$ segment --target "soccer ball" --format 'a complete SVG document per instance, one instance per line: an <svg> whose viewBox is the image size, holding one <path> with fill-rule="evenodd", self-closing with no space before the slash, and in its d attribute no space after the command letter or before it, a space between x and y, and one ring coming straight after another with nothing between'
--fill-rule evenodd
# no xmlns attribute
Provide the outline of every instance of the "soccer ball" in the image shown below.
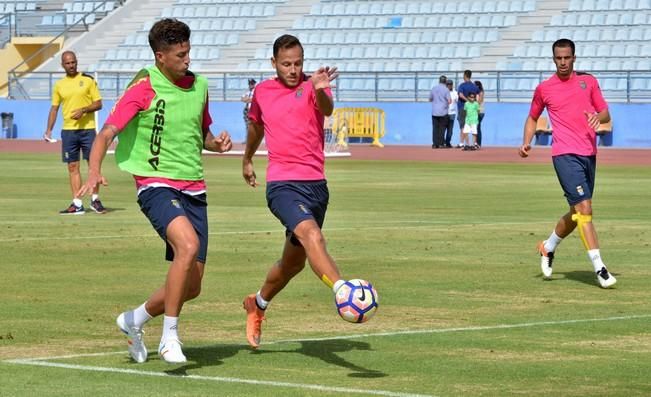
<svg viewBox="0 0 651 397"><path fill-rule="evenodd" d="M351 279L340 286L335 295L335 302L338 314L345 320L349 322L358 323L365 322L372 318L377 310L379 301L377 292L370 282L359 279Z"/></svg>

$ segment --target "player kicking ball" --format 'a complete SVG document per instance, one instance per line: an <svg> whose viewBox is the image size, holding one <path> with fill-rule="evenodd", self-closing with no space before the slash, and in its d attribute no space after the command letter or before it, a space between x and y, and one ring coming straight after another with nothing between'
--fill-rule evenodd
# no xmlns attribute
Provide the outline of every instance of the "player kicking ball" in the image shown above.
<svg viewBox="0 0 651 397"><path fill-rule="evenodd" d="M242 168L243 178L251 187L258 186L252 158L264 137L268 151L268 157L266 197L269 209L286 228L286 237L281 258L270 269L260 290L244 299L243 306L247 313L246 336L251 347L259 348L261 336L261 324L270 301L304 268L306 259L317 276L334 292L346 282L341 278L337 265L326 249L326 242L321 230L325 218L329 197L329 193L324 171L324 116L330 116L334 108L330 84L338 75L336 68L322 67L308 77L303 72L303 47L296 37L284 34L274 42L271 63L277 74L275 78L264 81L256 86L249 114L250 120Z"/></svg>

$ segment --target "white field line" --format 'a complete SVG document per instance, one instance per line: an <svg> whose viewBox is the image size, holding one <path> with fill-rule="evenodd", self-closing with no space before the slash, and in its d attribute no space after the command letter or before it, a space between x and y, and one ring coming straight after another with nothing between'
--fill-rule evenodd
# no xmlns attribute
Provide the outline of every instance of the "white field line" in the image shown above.
<svg viewBox="0 0 651 397"><path fill-rule="evenodd" d="M195 380L221 382L222 383L233 383L265 386L280 387L329 392L359 394L387 396L390 397L435 397L430 395L394 392L381 390L370 390L309 384L271 381L215 376L187 375L180 376L176 375L171 375L164 372L157 372L127 369L68 364L41 361L21 360L8 360L7 363L60 368L87 371L115 373L134 375L158 377L169 377Z"/></svg>
<svg viewBox="0 0 651 397"><path fill-rule="evenodd" d="M537 327L542 326L563 325L594 322L621 321L636 319L651 318L651 314L641 314L639 315L618 316L599 318L533 322L514 324L501 324L489 326L479 326L413 330L402 330L386 332L344 335L329 337L280 340L262 344L266 345L334 340L423 334L439 334L457 332L468 332ZM321 391L379 395L397 397L423 397L424 395L400 393L387 391L355 389L296 383L265 381L224 377L215 377L192 375L187 375L182 378L190 379L232 383L236 383L305 389ZM5 360L5 363L15 364L65 368L69 369L130 374L149 376L177 376L165 373L104 367L88 366L50 362L50 360L103 356L125 354L125 351L117 352L94 353L36 358Z"/></svg>
<svg viewBox="0 0 651 397"><path fill-rule="evenodd" d="M480 225L489 226L500 226L531 225L536 224L531 222L506 222L502 223L486 222L476 222L465 224L456 224L452 225L448 222L423 222L416 225L375 226L359 227L341 227L325 228L324 232L358 231L361 230L392 230L415 229L426 229L434 227L446 227L447 230L450 226L458 227L475 227ZM147 234L133 234L85 236L76 236L75 240L119 239L144 238L160 238L156 233L149 233ZM209 232L209 235L213 236L260 234L279 232L283 231L281 226L270 230L244 231L229 231ZM66 240L70 237L44 236L40 237L0 238L0 243L24 241L43 241ZM543 224L549 222L539 222Z"/></svg>

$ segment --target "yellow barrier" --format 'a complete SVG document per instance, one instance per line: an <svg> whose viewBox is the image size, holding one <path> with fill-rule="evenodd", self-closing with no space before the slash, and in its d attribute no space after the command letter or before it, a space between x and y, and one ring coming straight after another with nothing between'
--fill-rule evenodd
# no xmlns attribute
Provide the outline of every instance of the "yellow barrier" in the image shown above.
<svg viewBox="0 0 651 397"><path fill-rule="evenodd" d="M381 147L385 146L378 140L385 135L385 114L382 109L372 108L336 108L332 116L332 126L333 130L337 135L337 144L343 147L348 147L346 142L348 137L361 138L373 138L371 146Z"/></svg>

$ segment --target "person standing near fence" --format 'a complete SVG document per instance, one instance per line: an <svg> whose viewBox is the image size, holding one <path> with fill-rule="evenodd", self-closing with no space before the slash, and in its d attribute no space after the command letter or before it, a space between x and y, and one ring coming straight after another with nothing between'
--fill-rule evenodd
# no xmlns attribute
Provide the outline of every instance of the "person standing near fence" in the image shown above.
<svg viewBox="0 0 651 397"><path fill-rule="evenodd" d="M253 157L264 136L268 152L266 197L269 208L285 227L284 248L280 259L272 266L258 292L244 297L243 306L247 313L246 336L251 348L259 347L261 336L261 324L271 300L299 273L303 270L307 259L314 273L334 292L345 283L334 260L327 251L325 238L321 230L325 217L329 200L329 193L324 170L324 117L332 115L334 107L331 90L331 83L338 75L337 68L321 67L310 76L303 74L304 51L300 41L292 35L282 35L274 41L272 65L276 70L277 77L260 83L256 88L249 116L251 120L242 165L242 174L246 183L252 187L258 185L253 164Z"/></svg>
<svg viewBox="0 0 651 397"><path fill-rule="evenodd" d="M245 104L243 109L243 113L244 127L245 127L244 132L245 138L248 131L248 125L250 121L248 115L250 109L256 83L256 80L252 79L248 79L248 90L242 95L241 100Z"/></svg>
<svg viewBox="0 0 651 397"><path fill-rule="evenodd" d="M96 135L95 112L102 108L102 102L97 83L91 75L77 72L77 59L75 53L71 51L64 51L61 57L61 63L66 73L64 77L56 82L52 91L51 107L48 115L47 126L43 138L47 141L52 142L52 130L56 122L59 108L62 104L63 126L61 133L63 162L67 164L70 186L73 198L71 204L65 209L60 211L60 215L80 215L86 213L81 198L76 195L82 184L80 168L80 150L84 159L88 161L92 145ZM99 198L99 184L93 188L91 199L90 208L97 213L104 214L106 210Z"/></svg>
<svg viewBox="0 0 651 397"><path fill-rule="evenodd" d="M452 147L451 139L452 140L455 118L456 120L457 111L458 93L454 88L453 81L447 79L446 84L450 94L451 101L448 108L448 123L446 129L445 140L445 144L448 149Z"/></svg>
<svg viewBox="0 0 651 397"><path fill-rule="evenodd" d="M457 114L461 137L461 144L458 146L462 148L464 147L463 143L467 141L467 135L464 131L464 127L466 122L466 112L464 108L465 104L468 100L468 95L473 94L478 95L478 89L471 79L472 77L472 70L465 70L463 76L463 83L460 84L457 90L458 92Z"/></svg>
<svg viewBox="0 0 651 397"><path fill-rule="evenodd" d="M481 148L482 142L482 121L485 115L485 107L484 103L485 95L483 85L481 81L477 80L474 82L478 89L477 100L478 105L479 103L479 111L477 129L477 149Z"/></svg>
<svg viewBox="0 0 651 397"><path fill-rule="evenodd" d="M78 192L82 196L97 183L107 183L101 172L101 165L109 145L118 134L120 138L115 153L115 158L119 168L133 174L140 208L166 245L165 259L171 262L163 285L153 292L143 304L119 314L116 320L117 326L128 338L128 350L134 361L141 363L147 360L148 354L143 338L143 327L151 318L163 315L163 329L158 350L160 358L169 363L186 363L179 336L179 318L184 303L197 297L200 293L207 255L208 239L207 196L201 155L203 149L215 152L229 151L232 147L230 135L225 130L215 137L210 130L211 119L208 109L208 80L190 71L190 28L181 21L166 18L155 23L149 33L149 42L155 57L155 65L139 71L115 106L93 146L89 164L89 173L86 185Z"/></svg>
<svg viewBox="0 0 651 397"><path fill-rule="evenodd" d="M439 83L435 86L432 89L429 96L429 101L432 102L432 148L435 149L446 147L444 134L447 127L448 117L448 108L451 102L450 92L446 86L447 77L443 75L439 77Z"/></svg>
<svg viewBox="0 0 651 397"><path fill-rule="evenodd" d="M531 147L530 143L535 133L537 121L545 107L554 126L552 145L552 161L559 181L569 206L569 211L561 217L549 237L538 244L542 274L545 279L551 278L556 249L563 239L569 235L578 227L579 233L595 272L598 283L603 288L608 288L614 285L617 280L608 270L602 259L595 227L592 221L593 214L592 201L595 186L596 166L596 129L602 124L610 121L608 105L604 99L596 78L590 74L574 71L575 53L575 43L568 39L558 39L552 46L554 63L557 69L556 73L536 87L528 116L524 127L523 142L519 150L519 155L524 158L528 157Z"/></svg>

